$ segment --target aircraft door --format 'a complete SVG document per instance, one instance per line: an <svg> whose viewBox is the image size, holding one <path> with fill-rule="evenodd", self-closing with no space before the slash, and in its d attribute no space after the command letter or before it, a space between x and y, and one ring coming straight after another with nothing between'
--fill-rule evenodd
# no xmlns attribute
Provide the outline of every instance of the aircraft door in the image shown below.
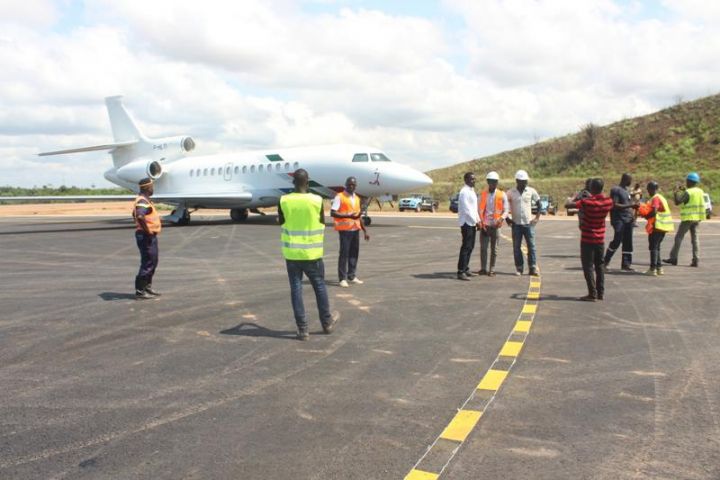
<svg viewBox="0 0 720 480"><path fill-rule="evenodd" d="M228 163L224 166L223 177L225 181L229 181L232 179L233 165L232 163Z"/></svg>

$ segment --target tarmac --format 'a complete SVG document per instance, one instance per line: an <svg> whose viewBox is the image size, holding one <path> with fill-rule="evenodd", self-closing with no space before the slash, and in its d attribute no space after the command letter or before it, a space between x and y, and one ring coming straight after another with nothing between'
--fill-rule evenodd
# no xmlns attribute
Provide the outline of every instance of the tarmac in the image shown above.
<svg viewBox="0 0 720 480"><path fill-rule="evenodd" d="M139 258L130 220L116 217L0 217L0 454L0 479L431 479L529 478L544 479L720 479L720 289L720 223L701 224L701 268L690 268L690 238L685 238L678 267L666 267L662 278L619 272L619 254L613 259L603 302L578 302L586 292L579 259L579 233L575 219L543 219L536 230L541 277L514 276L511 243L502 239L496 277L474 277L467 283L454 279L460 238L455 219L423 216L376 216L370 229L371 242L362 242L358 275L366 284L344 289L336 285L337 238L331 228L326 231L326 274L332 309L341 314L336 333L323 336L310 284L305 283L305 301L311 326L309 342L295 341L289 288L274 217L252 216L244 225L195 214L191 226L165 228L160 239L160 265L153 285L164 295L151 301L135 301L132 289ZM635 267L644 272L649 258L645 231L635 230ZM673 236L663 241L663 258L669 251ZM477 246L472 259L473 270L480 268Z"/></svg>

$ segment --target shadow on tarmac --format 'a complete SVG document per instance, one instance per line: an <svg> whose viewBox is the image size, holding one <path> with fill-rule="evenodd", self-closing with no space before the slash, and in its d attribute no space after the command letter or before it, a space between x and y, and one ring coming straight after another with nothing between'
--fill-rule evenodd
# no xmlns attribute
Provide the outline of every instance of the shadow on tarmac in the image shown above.
<svg viewBox="0 0 720 480"><path fill-rule="evenodd" d="M234 327L220 331L220 334L229 335L235 335L253 337L265 337L278 338L290 340L296 340L296 331L278 330L272 330L254 323L242 323Z"/></svg>
<svg viewBox="0 0 720 480"><path fill-rule="evenodd" d="M98 295L104 300L109 301L135 299L135 294L133 293L108 292L103 292Z"/></svg>

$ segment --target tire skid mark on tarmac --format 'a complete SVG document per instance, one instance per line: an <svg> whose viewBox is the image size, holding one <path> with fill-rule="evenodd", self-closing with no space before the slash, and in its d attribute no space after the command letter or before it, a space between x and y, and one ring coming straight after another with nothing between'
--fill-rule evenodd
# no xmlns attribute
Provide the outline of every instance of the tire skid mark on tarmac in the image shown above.
<svg viewBox="0 0 720 480"><path fill-rule="evenodd" d="M435 480L439 478L453 459L489 407L493 402L502 385L509 375L513 368L528 336L535 316L540 299L541 277L531 277L526 299L523 305L521 312L494 361L485 373L477 386L461 406L447 425L403 479L408 480ZM480 409L466 409L465 407L473 401L478 391L483 391L491 394ZM446 459L445 463L440 466L436 458L434 462L429 461L428 457L436 457ZM446 448L439 448L438 455L431 455L432 451L442 442Z"/></svg>

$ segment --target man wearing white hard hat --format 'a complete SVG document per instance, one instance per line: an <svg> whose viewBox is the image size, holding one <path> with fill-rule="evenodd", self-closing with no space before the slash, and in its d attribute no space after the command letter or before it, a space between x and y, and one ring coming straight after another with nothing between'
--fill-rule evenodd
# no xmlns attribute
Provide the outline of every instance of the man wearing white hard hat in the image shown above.
<svg viewBox="0 0 720 480"><path fill-rule="evenodd" d="M509 206L506 194L497 188L499 180L499 173L492 171L487 174L486 179L489 188L482 191L479 203L480 231L481 269L478 273L481 275L495 276L495 267L497 255L497 248L499 237L499 230L507 217L509 212ZM488 247L490 247L490 261L488 270Z"/></svg>
<svg viewBox="0 0 720 480"><path fill-rule="evenodd" d="M510 208L511 218L507 220L512 227L512 233L515 267L516 265L516 275L522 275L524 268L524 263L521 248L522 239L525 238L527 249L529 275L538 276L536 257L535 234L535 226L540 218L540 198L538 192L533 188L528 186L529 176L525 170L518 170L515 175L516 187L507 192L507 197ZM532 218L532 205L536 206L536 215Z"/></svg>

